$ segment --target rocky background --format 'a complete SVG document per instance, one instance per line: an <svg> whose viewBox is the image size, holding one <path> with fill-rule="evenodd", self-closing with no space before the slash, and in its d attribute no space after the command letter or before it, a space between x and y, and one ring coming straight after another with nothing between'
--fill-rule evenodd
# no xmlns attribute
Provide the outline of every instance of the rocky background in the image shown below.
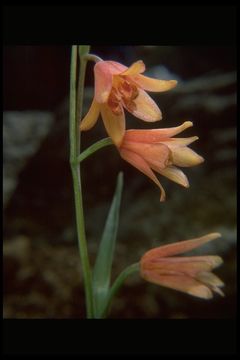
<svg viewBox="0 0 240 360"><path fill-rule="evenodd" d="M163 111L163 120L152 127L165 127L176 126L187 120L193 121L194 127L185 131L184 136L199 135L199 140L191 146L206 159L199 167L185 169L191 185L187 190L164 178L160 179L166 190L167 198L166 203L159 203L159 190L151 181L121 159L113 147L103 149L81 164L87 232L91 261L93 265L107 213L114 190L118 171L124 171L124 186L117 246L113 269L113 280L124 267L138 260L145 251L165 243L188 239L216 231L222 233L222 238L200 249L201 254L218 254L223 257L224 263L216 272L225 282L225 297L216 296L212 301L205 301L145 282L136 275L129 278L113 303L110 318L233 318L236 312L236 51L233 47L128 46L112 47L92 46L92 52L106 60L115 60L128 65L141 58L147 66L146 75L164 79L178 79L179 86L170 92L152 95ZM4 73L3 160L4 242L3 246L4 266L4 297L3 312L5 318L80 318L85 317L83 290L76 235L72 182L69 164L68 109L70 46L12 46L4 48ZM106 135L101 120L92 131L84 133L82 137L82 148L86 147ZM88 65L84 106L86 112L92 99L93 89L92 63ZM128 115L128 128L150 128L147 124Z"/></svg>

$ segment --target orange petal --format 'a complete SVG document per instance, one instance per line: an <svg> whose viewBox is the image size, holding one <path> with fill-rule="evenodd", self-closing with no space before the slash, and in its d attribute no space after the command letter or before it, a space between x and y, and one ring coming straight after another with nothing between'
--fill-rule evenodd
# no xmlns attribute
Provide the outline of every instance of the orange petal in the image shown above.
<svg viewBox="0 0 240 360"><path fill-rule="evenodd" d="M159 275L152 271L148 271L150 272L141 273L142 277L146 280L158 285L164 286L173 289L190 294L191 295L205 299L209 299L213 297L212 291L209 288L193 278L185 275Z"/></svg>
<svg viewBox="0 0 240 360"><path fill-rule="evenodd" d="M83 131L91 129L95 124L98 118L100 111L100 107L98 103L97 103L94 98L90 108L88 112L81 122L80 125L80 130Z"/></svg>
<svg viewBox="0 0 240 360"><path fill-rule="evenodd" d="M122 111L120 115L117 115L113 113L108 105L104 104L102 105L101 106L101 113L102 117L106 130L108 134L112 139L114 143L116 146L120 146L125 132L125 116L122 106L121 109Z"/></svg>
<svg viewBox="0 0 240 360"><path fill-rule="evenodd" d="M141 73L145 71L145 65L142 60L140 60L134 63L126 70L119 75L126 75L133 76Z"/></svg>
<svg viewBox="0 0 240 360"><path fill-rule="evenodd" d="M145 91L141 90L139 90L139 94L136 99L135 98L133 102L134 102L136 106L128 106L127 104L123 104L126 109L135 116L147 122L154 122L160 120L161 120L162 116L161 112L157 105L156 104L152 99Z"/></svg>
<svg viewBox="0 0 240 360"><path fill-rule="evenodd" d="M175 243L162 246L159 247L151 250L147 252L144 256L147 254L154 254L154 256L163 257L173 256L179 254L187 252L199 247L208 242L217 238L221 237L221 233L211 233L204 236L197 238L189 240L182 241Z"/></svg>
<svg viewBox="0 0 240 360"><path fill-rule="evenodd" d="M134 82L143 89L147 91L158 92L162 92L167 91L172 89L177 86L177 81L175 80L162 80L151 78L140 74L133 77Z"/></svg>
<svg viewBox="0 0 240 360"><path fill-rule="evenodd" d="M133 152L123 148L122 149L121 147L120 152L121 157L147 176L159 187L161 192L160 201L164 201L166 196L165 197L165 192L162 186L155 175L146 161L139 155Z"/></svg>
<svg viewBox="0 0 240 360"><path fill-rule="evenodd" d="M222 257L212 255L208 256L199 256L177 257L160 257L155 254L151 253L146 257L144 255L141 261L142 266L148 270L153 270L159 274L183 274L188 275L192 277L196 277L203 282L203 281L207 282L207 275L212 269L217 267L223 263ZM215 275L212 278L209 274L209 278L213 279ZM217 281L215 283L211 285L217 285ZM223 284L220 280L219 281Z"/></svg>
<svg viewBox="0 0 240 360"><path fill-rule="evenodd" d="M181 125L177 127L168 128L162 129L140 130L127 130L125 134L125 139L130 141L145 142L153 143L154 142L160 142L165 140L168 141L170 137L174 136L181 132L187 128L193 126L193 122L187 121Z"/></svg>
<svg viewBox="0 0 240 360"><path fill-rule="evenodd" d="M172 148L172 150L170 146L170 148L172 151L172 160L175 165L183 167L188 167L197 165L203 162L204 161L203 157L202 157L196 153L196 152L191 149L187 147L180 147Z"/></svg>
<svg viewBox="0 0 240 360"><path fill-rule="evenodd" d="M105 61L109 67L109 71L114 75L119 75L123 72L128 69L125 65L123 65L120 63L113 61Z"/></svg>
<svg viewBox="0 0 240 360"><path fill-rule="evenodd" d="M164 169L160 169L154 168L154 170L158 172L162 175L179 184L187 188L189 187L189 183L187 178L185 174L179 169L174 166L169 166Z"/></svg>
<svg viewBox="0 0 240 360"><path fill-rule="evenodd" d="M112 73L111 73L108 65L107 62L103 61L98 61L94 67L95 87L95 96L96 100L98 103L102 103L106 102L111 91L112 85Z"/></svg>
<svg viewBox="0 0 240 360"><path fill-rule="evenodd" d="M169 155L170 151L166 145L159 143L151 144L132 142L128 142L124 140L121 147L125 149L129 150L141 156L150 166L150 167L155 166L159 169L163 169L165 168L169 158Z"/></svg>

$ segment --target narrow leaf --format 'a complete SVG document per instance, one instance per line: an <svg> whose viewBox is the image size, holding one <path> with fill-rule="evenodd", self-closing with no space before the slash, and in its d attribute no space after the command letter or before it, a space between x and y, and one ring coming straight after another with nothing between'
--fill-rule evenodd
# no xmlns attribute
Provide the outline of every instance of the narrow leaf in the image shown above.
<svg viewBox="0 0 240 360"><path fill-rule="evenodd" d="M103 308L108 295L109 288L111 276L111 271L116 240L118 227L120 206L123 184L123 174L119 172L115 193L112 202L105 225L96 261L93 272L93 288L95 304L95 310L96 314L100 313L102 308Z"/></svg>

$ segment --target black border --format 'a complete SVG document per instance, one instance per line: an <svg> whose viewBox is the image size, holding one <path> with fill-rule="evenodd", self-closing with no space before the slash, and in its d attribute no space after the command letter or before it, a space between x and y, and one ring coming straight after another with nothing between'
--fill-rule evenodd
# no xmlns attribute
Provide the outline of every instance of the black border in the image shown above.
<svg viewBox="0 0 240 360"><path fill-rule="evenodd" d="M210 45L217 46L236 45L236 6L166 6L148 5L110 6L106 5L92 6L29 6L25 5L11 6L4 5L3 11L3 40L5 44L30 44L34 45L43 44L70 44L75 43L88 44L159 45ZM44 355L48 354L57 355L75 354L96 355L124 355L128 354L140 356L165 354L170 355L201 355L209 354L218 356L236 354L236 320L209 319L193 320L77 320L16 320L4 319L3 324L3 347L5 354L12 355L26 354Z"/></svg>
<svg viewBox="0 0 240 360"><path fill-rule="evenodd" d="M158 355L162 354L171 355L177 355L181 354L188 355L232 355L236 354L236 324L234 320L209 320L205 319L197 320L163 320L159 319L149 320L48 320L41 319L37 320L9 320L3 320L4 338L4 353L10 355L44 355L48 354L57 355L75 354L94 355L149 355Z"/></svg>
<svg viewBox="0 0 240 360"><path fill-rule="evenodd" d="M76 43L89 44L97 44L148 45L212 45L236 45L236 6L230 5L194 5L189 6L185 5L171 6L161 5L109 5L100 5L60 5L56 6L50 5L5 5L3 9L3 25L4 43L9 44L17 43L26 44L71 44Z"/></svg>

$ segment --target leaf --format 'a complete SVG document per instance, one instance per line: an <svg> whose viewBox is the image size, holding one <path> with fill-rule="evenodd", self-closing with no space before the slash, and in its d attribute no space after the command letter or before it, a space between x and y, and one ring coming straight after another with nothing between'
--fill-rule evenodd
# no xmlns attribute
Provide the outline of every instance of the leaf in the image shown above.
<svg viewBox="0 0 240 360"><path fill-rule="evenodd" d="M100 244L98 253L96 261L93 272L93 290L95 305L95 316L99 315L104 307L107 300L108 295L111 276L111 271L116 240L118 227L120 206L123 184L123 174L119 173L117 181L117 185L110 209L108 215Z"/></svg>
<svg viewBox="0 0 240 360"><path fill-rule="evenodd" d="M80 45L78 46L79 50L79 55L82 56L83 56L89 53L90 49L90 46L88 45Z"/></svg>

